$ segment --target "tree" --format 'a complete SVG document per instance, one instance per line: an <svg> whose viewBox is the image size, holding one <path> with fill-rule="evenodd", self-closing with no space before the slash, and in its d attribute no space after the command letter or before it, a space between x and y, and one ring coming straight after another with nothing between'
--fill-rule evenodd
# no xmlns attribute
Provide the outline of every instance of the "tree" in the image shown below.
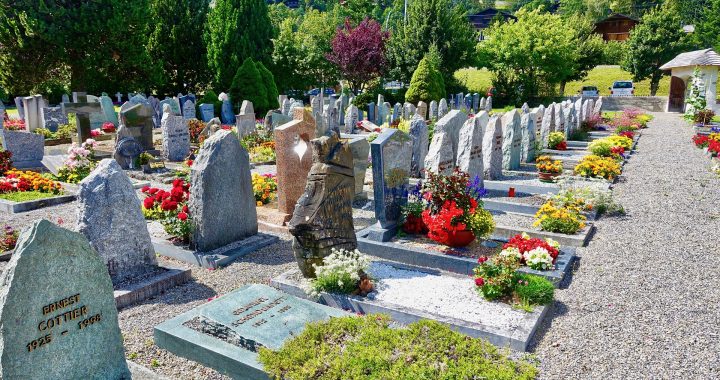
<svg viewBox="0 0 720 380"><path fill-rule="evenodd" d="M574 16L564 20L568 28L574 29L575 33L575 45L576 51L574 64L575 65L571 73L565 78L561 79L559 94L563 97L565 88L565 84L570 81L579 81L584 79L590 71L603 60L605 52L605 45L600 35L594 33L594 24L587 18L578 16Z"/></svg>
<svg viewBox="0 0 720 380"><path fill-rule="evenodd" d="M416 104L420 101L428 103L433 100L437 100L445 97L445 84L437 66L432 57L428 53L420 62L417 68L414 72L408 89L405 96L405 101Z"/></svg>
<svg viewBox="0 0 720 380"><path fill-rule="evenodd" d="M385 45L390 33L382 31L381 25L374 20L366 18L356 27L352 27L350 19L346 17L344 28L338 28L332 43L332 51L326 58L336 65L343 78L348 82L351 90L357 94L367 82L381 75L386 68Z"/></svg>
<svg viewBox="0 0 720 380"><path fill-rule="evenodd" d="M687 48L686 34L683 30L679 15L669 5L656 8L643 16L641 23L632 30L626 45L626 58L623 63L622 68L633 74L633 80L638 81L650 78L650 92L652 97L656 95L660 80L664 74L659 67Z"/></svg>
<svg viewBox="0 0 720 380"><path fill-rule="evenodd" d="M516 104L535 99L541 95L553 95L557 85L576 73L578 56L576 33L560 16L541 12L537 10L529 12L523 9L515 13L519 20L493 25L485 32L489 39L478 44L478 51L482 65L491 70L494 75L493 83L498 91L498 100Z"/></svg>
<svg viewBox="0 0 720 380"><path fill-rule="evenodd" d="M279 25L279 32L277 36L273 41L273 71L280 92L285 93L289 90L305 88L307 85L304 79L298 72L300 56L300 49L297 43L297 20L293 19L286 19Z"/></svg>
<svg viewBox="0 0 720 380"><path fill-rule="evenodd" d="M93 1L48 1L42 2L28 1L5 3L0 10L0 84L10 92L21 92L54 78L55 72L67 70L70 79L69 86L74 91L112 91L116 89L147 89L149 84L155 81L155 67L150 61L145 48L147 29L147 0L97 0Z"/></svg>
<svg viewBox="0 0 720 380"><path fill-rule="evenodd" d="M450 82L455 71L474 63L472 52L477 39L477 34L469 22L464 6L454 4L453 0L424 0L422 1L411 1L408 6L406 24L399 20L392 26L391 35L388 47L388 61L390 65L390 73L394 79L408 82L420 61L428 51L430 45L435 44L439 50L442 62L440 69L446 83Z"/></svg>
<svg viewBox="0 0 720 380"><path fill-rule="evenodd" d="M239 110L243 100L251 101L256 112L262 114L268 110L268 99L267 90L260 74L252 58L247 58L238 69L233 79L229 92L231 101L234 105L236 110Z"/></svg>
<svg viewBox="0 0 720 380"><path fill-rule="evenodd" d="M209 2L205 0L196 1L192 0L150 0L149 19L153 20L147 44L147 49L150 57L162 67L162 79L158 86L158 93L173 94L181 92L196 91L203 87L209 80L206 57L207 53L202 34L207 17Z"/></svg>
<svg viewBox="0 0 720 380"><path fill-rule="evenodd" d="M716 52L720 52L720 0L711 0L710 4L706 6L702 16L698 21L695 27L695 32L693 36L693 41L698 48L703 49L712 47Z"/></svg>
<svg viewBox="0 0 720 380"><path fill-rule="evenodd" d="M205 38L207 46L208 67L213 74L214 88L219 89L228 88L234 80L233 78L241 64L248 58L263 62L269 62L272 49L273 26L268 15L268 8L265 0L216 0L214 8L210 11L205 32Z"/></svg>
<svg viewBox="0 0 720 380"><path fill-rule="evenodd" d="M277 109L280 107L278 99L279 93L275 82L274 77L270 70L261 62L257 62L256 67L259 72L264 85L266 89L268 109Z"/></svg>

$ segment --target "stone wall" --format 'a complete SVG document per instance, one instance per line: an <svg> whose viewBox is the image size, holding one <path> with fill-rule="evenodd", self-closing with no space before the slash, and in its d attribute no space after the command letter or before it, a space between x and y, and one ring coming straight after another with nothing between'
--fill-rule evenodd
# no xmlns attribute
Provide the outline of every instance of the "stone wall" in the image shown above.
<svg viewBox="0 0 720 380"><path fill-rule="evenodd" d="M603 96L603 111L617 111L629 108L639 108L647 111L656 112L665 112L668 101L668 96L621 96L615 97ZM569 97L573 101L577 100L578 97ZM592 98L596 100L598 98Z"/></svg>

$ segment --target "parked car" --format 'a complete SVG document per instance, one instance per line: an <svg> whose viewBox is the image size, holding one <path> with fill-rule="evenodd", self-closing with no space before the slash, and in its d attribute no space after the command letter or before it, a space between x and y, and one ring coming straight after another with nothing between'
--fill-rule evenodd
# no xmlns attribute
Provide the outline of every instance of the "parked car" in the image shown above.
<svg viewBox="0 0 720 380"><path fill-rule="evenodd" d="M319 88L315 88L306 92L306 96L316 96L320 94L320 90ZM328 87L324 89L324 95L327 96L335 94L335 92L333 88Z"/></svg>
<svg viewBox="0 0 720 380"><path fill-rule="evenodd" d="M599 95L599 91L597 87L595 86L583 86L580 92L580 95L584 97L598 97Z"/></svg>
<svg viewBox="0 0 720 380"><path fill-rule="evenodd" d="M634 95L634 85L632 81L615 81L612 86L609 88L611 96L630 96Z"/></svg>

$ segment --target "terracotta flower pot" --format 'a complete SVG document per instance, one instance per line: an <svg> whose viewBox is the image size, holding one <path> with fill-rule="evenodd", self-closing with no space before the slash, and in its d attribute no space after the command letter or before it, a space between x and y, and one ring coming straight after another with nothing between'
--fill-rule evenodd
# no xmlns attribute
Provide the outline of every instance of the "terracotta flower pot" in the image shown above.
<svg viewBox="0 0 720 380"><path fill-rule="evenodd" d="M539 180L542 182L551 182L549 183L555 182L557 177L562 173L551 173L539 172Z"/></svg>

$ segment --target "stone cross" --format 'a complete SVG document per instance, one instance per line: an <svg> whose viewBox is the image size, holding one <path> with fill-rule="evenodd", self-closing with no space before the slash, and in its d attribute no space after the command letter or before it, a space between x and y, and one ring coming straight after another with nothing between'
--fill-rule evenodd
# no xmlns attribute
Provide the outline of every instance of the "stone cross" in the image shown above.
<svg viewBox="0 0 720 380"><path fill-rule="evenodd" d="M118 92L115 95L117 103L122 103L122 93Z"/></svg>
<svg viewBox="0 0 720 380"><path fill-rule="evenodd" d="M76 124L78 136L78 141L81 143L91 138L90 114L102 112L102 108L101 103L87 101L87 94L83 92L77 92L77 102L73 103L63 103L62 106L63 112L65 115L72 113L76 114Z"/></svg>

